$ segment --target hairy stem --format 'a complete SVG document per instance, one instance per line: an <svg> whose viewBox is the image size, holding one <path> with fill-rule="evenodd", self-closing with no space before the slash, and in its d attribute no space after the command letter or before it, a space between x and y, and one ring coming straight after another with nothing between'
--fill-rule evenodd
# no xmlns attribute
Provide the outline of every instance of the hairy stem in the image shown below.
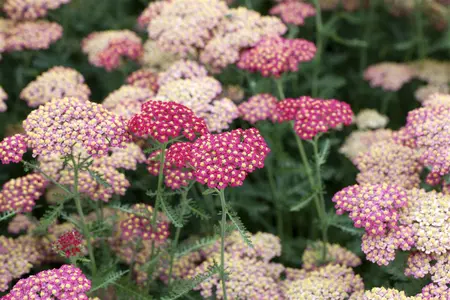
<svg viewBox="0 0 450 300"><path fill-rule="evenodd" d="M176 249L178 245L181 231L182 227L177 227L175 237L172 243L171 248L169 270L168 287L170 287L170 284L172 280L173 268L174 261ZM182 192L181 197L181 204L180 202L181 207L181 211L180 213L183 218L185 212L186 206L188 190Z"/></svg>
<svg viewBox="0 0 450 300"><path fill-rule="evenodd" d="M273 169L271 164L268 164L266 169L267 171L267 175L269 182L270 190L271 188L272 197L276 210L276 215L277 235L281 238L279 239L283 240L283 219L282 206L279 199L278 195L274 178Z"/></svg>
<svg viewBox="0 0 450 300"><path fill-rule="evenodd" d="M323 25L320 5L318 0L312 0L316 10L315 20L316 28L316 48L317 48L315 56L315 66L313 72L312 85L311 96L315 98L318 94L318 83L321 61L321 57L323 49Z"/></svg>
<svg viewBox="0 0 450 300"><path fill-rule="evenodd" d="M424 5L423 4L423 0L415 0L415 6L414 10L415 20L416 29L417 47L417 55L419 59L424 59L426 56L426 39L424 34L423 9Z"/></svg>
<svg viewBox="0 0 450 300"><path fill-rule="evenodd" d="M277 89L279 97L279 100L281 100L285 99L285 96L283 86L283 82L282 78L277 78L279 79L275 79L275 82Z"/></svg>
<svg viewBox="0 0 450 300"><path fill-rule="evenodd" d="M368 41L370 38L372 27L374 23L376 0L374 0L369 2L369 10L367 14L367 21L365 25L364 32L364 36L363 40L369 44ZM361 47L360 62L360 71L363 72L367 65L368 51L369 47L363 47L362 49Z"/></svg>
<svg viewBox="0 0 450 300"><path fill-rule="evenodd" d="M224 300L228 300L227 299L225 276L225 233L226 223L227 211L224 190L219 190L219 196L221 201L222 211L222 216L220 225L221 229L221 256L220 275L222 283L223 297Z"/></svg>

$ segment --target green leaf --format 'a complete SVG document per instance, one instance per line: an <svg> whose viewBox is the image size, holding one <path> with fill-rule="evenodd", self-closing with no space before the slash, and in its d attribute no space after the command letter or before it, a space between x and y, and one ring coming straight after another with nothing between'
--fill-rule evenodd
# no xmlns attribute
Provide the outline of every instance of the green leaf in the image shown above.
<svg viewBox="0 0 450 300"><path fill-rule="evenodd" d="M160 201L163 210L169 219L174 225L175 227L179 228L183 227L183 216L182 216L168 203L167 203L165 198L163 197L161 197Z"/></svg>
<svg viewBox="0 0 450 300"><path fill-rule="evenodd" d="M16 215L16 212L12 211L7 211L0 214L0 222L3 221L4 221Z"/></svg>
<svg viewBox="0 0 450 300"><path fill-rule="evenodd" d="M107 188L109 188L112 186L104 179L104 175L96 171L89 169L87 169L88 172L93 179L98 183L103 186Z"/></svg>
<svg viewBox="0 0 450 300"><path fill-rule="evenodd" d="M318 195L318 192L314 191L316 192L313 192L301 200L300 201L299 203L295 205L290 208L290 211L299 211L303 209L308 206L311 201Z"/></svg>
<svg viewBox="0 0 450 300"><path fill-rule="evenodd" d="M326 163L328 156L330 152L330 141L329 139L325 139L323 143L323 145L319 154L318 160L318 164L320 165L324 165Z"/></svg>
<svg viewBox="0 0 450 300"><path fill-rule="evenodd" d="M176 251L176 254L175 254L177 258L181 257L193 252L197 251L214 244L219 240L220 236L219 235L215 235L210 237L205 237L195 241L196 242L187 243L180 245Z"/></svg>
<svg viewBox="0 0 450 300"><path fill-rule="evenodd" d="M188 208L194 216L195 216L202 220L208 220L212 217L206 213L203 209L199 207L197 202L191 199L188 199L186 203L186 204Z"/></svg>
<svg viewBox="0 0 450 300"><path fill-rule="evenodd" d="M33 233L38 234L45 234L48 230L49 227L58 219L62 212L64 207L64 202L61 202L59 205L55 206L51 206L49 210L47 210L41 218L38 225L34 230Z"/></svg>
<svg viewBox="0 0 450 300"><path fill-rule="evenodd" d="M416 39L412 39L407 41L401 42L394 44L394 49L397 50L402 51L407 50L413 47L417 44L417 40Z"/></svg>
<svg viewBox="0 0 450 300"><path fill-rule="evenodd" d="M208 195L217 194L217 190L212 188L209 188L202 192L202 195Z"/></svg>
<svg viewBox="0 0 450 300"><path fill-rule="evenodd" d="M220 272L220 268L217 264L213 264L215 265L209 267L207 271L194 277L195 278L184 280L179 280L174 282L170 291L168 295L161 298L161 300L174 300L179 298L190 292L194 288L204 281L219 273Z"/></svg>
<svg viewBox="0 0 450 300"><path fill-rule="evenodd" d="M108 287L110 285L119 280L121 277L129 272L129 270L125 270L125 271L112 272L106 275L107 276L101 276L104 278L101 282L94 285L93 286L89 292L91 293L99 289Z"/></svg>
<svg viewBox="0 0 450 300"><path fill-rule="evenodd" d="M248 246L253 248L253 246L252 242L250 238L250 234L241 220L237 214L232 208L231 206L228 206L227 210L227 214L233 224L239 232L244 241Z"/></svg>

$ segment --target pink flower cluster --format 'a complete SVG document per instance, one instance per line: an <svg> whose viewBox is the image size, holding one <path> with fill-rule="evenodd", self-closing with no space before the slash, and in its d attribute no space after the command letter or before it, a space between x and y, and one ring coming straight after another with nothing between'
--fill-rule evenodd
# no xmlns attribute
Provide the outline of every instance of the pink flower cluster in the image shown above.
<svg viewBox="0 0 450 300"><path fill-rule="evenodd" d="M29 174L22 177L10 180L4 184L0 193L0 212L8 211L23 212L30 212L35 205L35 201L39 199L43 194L48 182L41 174Z"/></svg>
<svg viewBox="0 0 450 300"><path fill-rule="evenodd" d="M252 128L247 130L238 129L228 132L216 134L210 134L202 136L193 143L191 153L192 157L191 164L194 169L194 176L196 180L202 184L206 184L210 188L216 188L223 189L229 186L241 186L247 175L255 170L264 166L264 161L270 150L257 129Z"/></svg>
<svg viewBox="0 0 450 300"><path fill-rule="evenodd" d="M254 124L258 121L272 119L276 110L277 103L277 99L273 96L269 94L258 94L251 97L245 102L239 105L239 111L241 118L247 121L252 124Z"/></svg>
<svg viewBox="0 0 450 300"><path fill-rule="evenodd" d="M199 135L205 135L208 131L205 122L200 118L196 117L190 109L178 103L157 101L150 100L142 105L141 113L134 116L129 122L130 131L134 134L141 137L148 136L161 143L166 143L171 139L179 137L182 135L192 141Z"/></svg>
<svg viewBox="0 0 450 300"><path fill-rule="evenodd" d="M38 50L49 48L50 45L58 40L62 37L63 30L62 26L56 23L40 20L35 21L28 21L17 23L18 24L12 23L5 32L5 47L6 51Z"/></svg>
<svg viewBox="0 0 450 300"><path fill-rule="evenodd" d="M17 20L34 20L46 16L49 10L53 10L59 8L63 4L67 4L71 0L38 0L40 1L32 0L6 0L3 6L3 11L7 14L10 19Z"/></svg>
<svg viewBox="0 0 450 300"><path fill-rule="evenodd" d="M133 85L123 85L118 89L112 92L103 100L102 105L107 109L115 114L123 117L128 120L133 116L141 111L141 107L143 103L149 100L154 94L152 90L146 87L141 87Z"/></svg>
<svg viewBox="0 0 450 300"><path fill-rule="evenodd" d="M2 300L10 300L31 299L36 298L36 294L42 299L54 297L58 299L69 299L88 300L88 296L85 294L91 289L91 283L82 272L81 270L71 265L64 265L58 269L52 269L43 271L24 279L19 280L14 286L8 295L4 296Z"/></svg>
<svg viewBox="0 0 450 300"><path fill-rule="evenodd" d="M21 162L23 156L27 151L27 137L22 134L15 134L17 135L7 137L2 141L0 143L0 161L4 164L8 164L12 162L15 163Z"/></svg>
<svg viewBox="0 0 450 300"><path fill-rule="evenodd" d="M161 242L165 241L169 235L169 223L163 218L161 216L157 222L156 229L152 228L151 221L153 213L153 209L151 206L144 204L136 204L131 207L137 213L127 215L124 220L120 222L120 226L122 238L126 240L138 239L147 240L151 240Z"/></svg>
<svg viewBox="0 0 450 300"><path fill-rule="evenodd" d="M181 60L174 63L165 71L159 74L158 83L161 86L166 84L171 81L174 81L180 79L190 79L194 78L205 77L209 75L205 67L194 61L188 60Z"/></svg>
<svg viewBox="0 0 450 300"><path fill-rule="evenodd" d="M278 4L271 8L270 13L272 15L279 15L285 24L303 25L305 18L313 16L316 14L316 10L311 4L303 2L293 1L285 1Z"/></svg>
<svg viewBox="0 0 450 300"><path fill-rule="evenodd" d="M108 71L114 70L120 66L122 57L127 57L132 60L137 60L143 55L143 48L141 38L135 33L128 30L108 30L110 31L94 32L88 35L82 42L82 51L88 55L89 62L95 66L99 67L103 67Z"/></svg>
<svg viewBox="0 0 450 300"><path fill-rule="evenodd" d="M33 156L44 155L49 155L53 153L57 153L63 156L72 153L72 148L76 145L80 146L86 150L89 155L96 156L102 156L107 155L110 148L118 147L122 147L132 138L127 132L127 128L124 119L113 114L100 105L91 102L79 100L78 98L66 98L60 99L55 99L41 106L37 109L31 112L23 123L24 129L29 139L29 145L33 150Z"/></svg>
<svg viewBox="0 0 450 300"><path fill-rule="evenodd" d="M21 99L25 100L30 107L35 107L48 102L56 98L71 97L75 97L81 100L88 101L91 92L88 86L84 82L84 78L80 73L73 69L60 66L52 68L38 76L35 80L31 82L21 91L20 95Z"/></svg>
<svg viewBox="0 0 450 300"><path fill-rule="evenodd" d="M132 73L128 76L126 80L127 84L138 87L148 89L155 93L157 93L159 88L158 80L159 76L157 73L150 69L143 68L136 71Z"/></svg>
<svg viewBox="0 0 450 300"><path fill-rule="evenodd" d="M350 267L354 267L358 266L362 263L360 258L353 253L337 244L326 244L327 250L327 255L326 260L327 264L340 265ZM302 266L304 270L309 271L319 268L321 264L321 256L324 243L319 241L312 244L308 245L303 254L302 258L303 264Z"/></svg>
<svg viewBox="0 0 450 300"><path fill-rule="evenodd" d="M371 87L380 87L386 91L396 91L400 89L403 85L413 79L414 75L414 71L411 67L404 64L394 63L389 62L379 63L380 64L373 65L367 68L364 73L364 79L369 81Z"/></svg>
<svg viewBox="0 0 450 300"><path fill-rule="evenodd" d="M170 0L157 0L159 1L150 2L149 4L139 16L137 21L140 27L142 28L146 28L149 24L153 18L157 17L160 14L166 3L172 1Z"/></svg>
<svg viewBox="0 0 450 300"><path fill-rule="evenodd" d="M253 48L243 51L237 64L239 68L253 72L260 72L262 76L269 77L269 76L280 77L283 73L297 71L299 63L310 61L313 59L316 52L316 46L311 42L301 39L285 39L281 37L272 37L261 40Z"/></svg>
<svg viewBox="0 0 450 300"><path fill-rule="evenodd" d="M276 114L273 118L279 122L288 121L294 121L294 129L299 137L306 140L311 139L319 133L322 132L326 132L331 128L335 128L341 125L349 125L352 123L353 113L350 107L347 103L333 99L329 100L315 99L305 96L295 99L287 98L277 104Z"/></svg>

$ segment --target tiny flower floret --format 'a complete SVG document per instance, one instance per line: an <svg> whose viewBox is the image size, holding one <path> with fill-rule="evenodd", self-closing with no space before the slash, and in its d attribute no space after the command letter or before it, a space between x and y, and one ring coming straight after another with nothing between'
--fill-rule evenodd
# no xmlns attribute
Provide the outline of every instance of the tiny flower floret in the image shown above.
<svg viewBox="0 0 450 300"><path fill-rule="evenodd" d="M22 134L17 134L11 137L7 137L2 141L0 143L0 160L2 164L17 163L21 161L24 154L27 150L27 137Z"/></svg>

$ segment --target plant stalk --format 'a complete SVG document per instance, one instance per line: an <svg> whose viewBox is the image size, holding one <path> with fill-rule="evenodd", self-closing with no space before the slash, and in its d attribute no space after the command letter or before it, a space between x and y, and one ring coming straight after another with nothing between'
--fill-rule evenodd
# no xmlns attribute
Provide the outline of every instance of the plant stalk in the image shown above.
<svg viewBox="0 0 450 300"><path fill-rule="evenodd" d="M219 196L221 201L222 211L222 216L220 226L221 224L221 253L220 251L221 256L220 275L222 283L223 297L224 300L228 300L227 299L225 276L225 233L227 214L227 210L224 192L224 190L219 190Z"/></svg>
<svg viewBox="0 0 450 300"><path fill-rule="evenodd" d="M322 36L323 29L323 25L320 5L318 0L312 0L316 10L315 20L316 28L316 47L315 62L315 66L313 72L312 85L311 96L315 98L318 94L318 82L320 70L321 61L321 57L323 49L323 34Z"/></svg>

